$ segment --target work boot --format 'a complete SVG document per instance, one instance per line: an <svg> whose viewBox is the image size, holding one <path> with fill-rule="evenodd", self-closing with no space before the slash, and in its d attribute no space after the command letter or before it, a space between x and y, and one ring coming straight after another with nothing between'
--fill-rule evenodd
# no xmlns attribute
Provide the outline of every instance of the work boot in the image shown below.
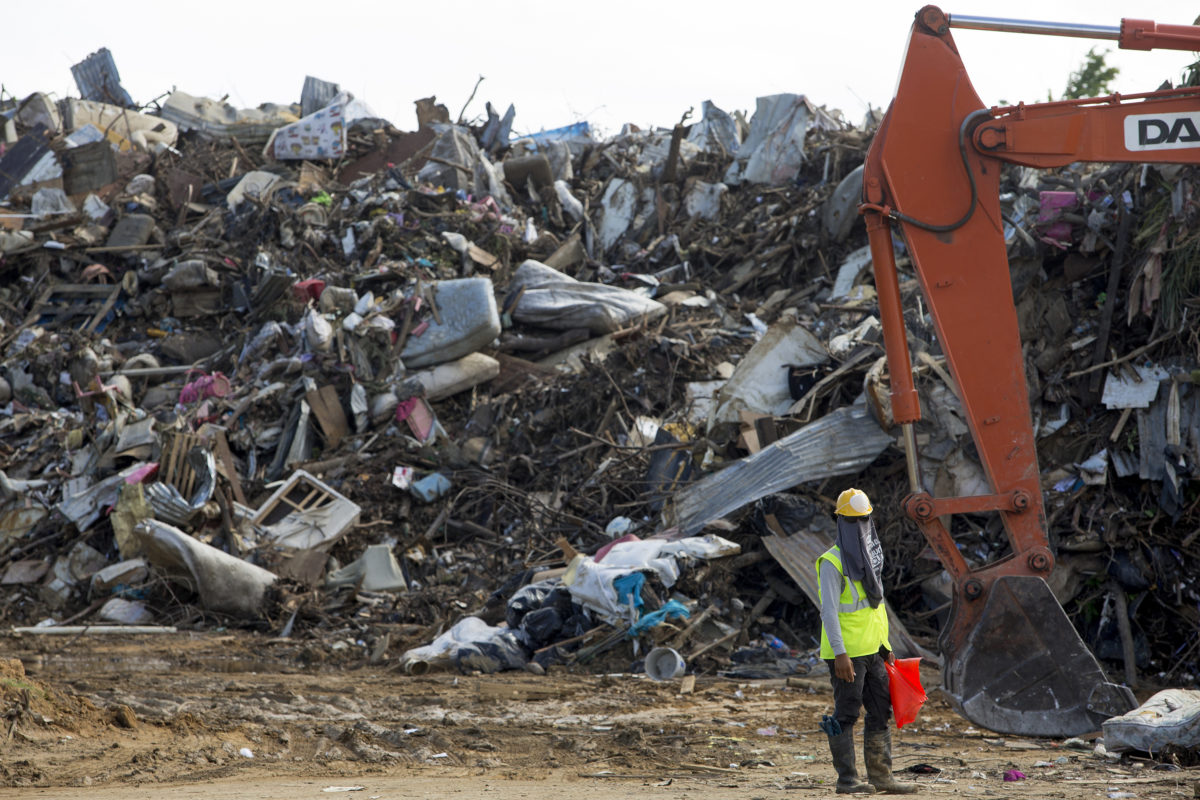
<svg viewBox="0 0 1200 800"><path fill-rule="evenodd" d="M836 793L874 793L874 789L868 784L861 781L856 770L855 761L855 752L852 728L847 728L837 735L829 737L829 743L833 764L838 776L836 784Z"/></svg>
<svg viewBox="0 0 1200 800"><path fill-rule="evenodd" d="M895 794L909 794L916 793L918 788L915 783L895 781L892 773L891 734L890 729L880 731L865 731L864 736L864 753L867 770L868 782L877 792Z"/></svg>

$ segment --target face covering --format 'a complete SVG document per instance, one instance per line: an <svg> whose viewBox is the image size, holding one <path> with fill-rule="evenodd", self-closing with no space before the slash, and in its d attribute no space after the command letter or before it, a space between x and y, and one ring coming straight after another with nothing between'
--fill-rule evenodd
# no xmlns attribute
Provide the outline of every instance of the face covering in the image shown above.
<svg viewBox="0 0 1200 800"><path fill-rule="evenodd" d="M838 530L837 543L840 551L844 574L851 579L860 581L872 608L878 607L883 597L881 578L883 561L883 550L870 517L847 517L839 515L837 519Z"/></svg>

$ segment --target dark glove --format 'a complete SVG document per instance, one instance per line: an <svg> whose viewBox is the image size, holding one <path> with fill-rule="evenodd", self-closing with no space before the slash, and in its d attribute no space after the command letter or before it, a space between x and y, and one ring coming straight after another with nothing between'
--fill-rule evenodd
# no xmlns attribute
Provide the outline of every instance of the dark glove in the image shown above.
<svg viewBox="0 0 1200 800"><path fill-rule="evenodd" d="M842 728L839 721L827 714L823 715L819 726L821 730L831 737L836 737L842 733Z"/></svg>

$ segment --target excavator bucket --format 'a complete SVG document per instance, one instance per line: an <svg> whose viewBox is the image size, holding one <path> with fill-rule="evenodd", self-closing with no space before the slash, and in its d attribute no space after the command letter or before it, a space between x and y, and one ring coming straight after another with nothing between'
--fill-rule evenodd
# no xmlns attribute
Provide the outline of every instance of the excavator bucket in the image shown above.
<svg viewBox="0 0 1200 800"><path fill-rule="evenodd" d="M964 600L956 596L954 611L939 643L943 654L944 686L961 713L973 723L1000 733L1031 736L1068 737L1099 730L1104 719L1128 712L1137 705L1129 688L1109 682L1042 578L1027 576L997 577L983 601L984 607L976 623L967 627L965 636L957 636L954 618Z"/></svg>

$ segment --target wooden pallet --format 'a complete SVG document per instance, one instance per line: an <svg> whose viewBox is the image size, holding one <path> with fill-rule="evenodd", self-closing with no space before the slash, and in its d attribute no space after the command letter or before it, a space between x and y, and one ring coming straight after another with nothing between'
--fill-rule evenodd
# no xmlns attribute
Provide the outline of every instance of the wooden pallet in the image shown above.
<svg viewBox="0 0 1200 800"><path fill-rule="evenodd" d="M34 305L31 312L25 321L24 326L38 325L52 327L82 322L79 331L94 333L114 305L121 290L121 285L87 284L60 284L45 289Z"/></svg>
<svg viewBox="0 0 1200 800"><path fill-rule="evenodd" d="M191 498L197 476L187 461L187 455L193 447L199 445L211 448L216 461L218 474L225 478L230 484L236 501L245 506L246 501L228 444L224 429L214 425L204 425L198 433L170 432L164 434L160 460L160 480L174 486L186 498Z"/></svg>

